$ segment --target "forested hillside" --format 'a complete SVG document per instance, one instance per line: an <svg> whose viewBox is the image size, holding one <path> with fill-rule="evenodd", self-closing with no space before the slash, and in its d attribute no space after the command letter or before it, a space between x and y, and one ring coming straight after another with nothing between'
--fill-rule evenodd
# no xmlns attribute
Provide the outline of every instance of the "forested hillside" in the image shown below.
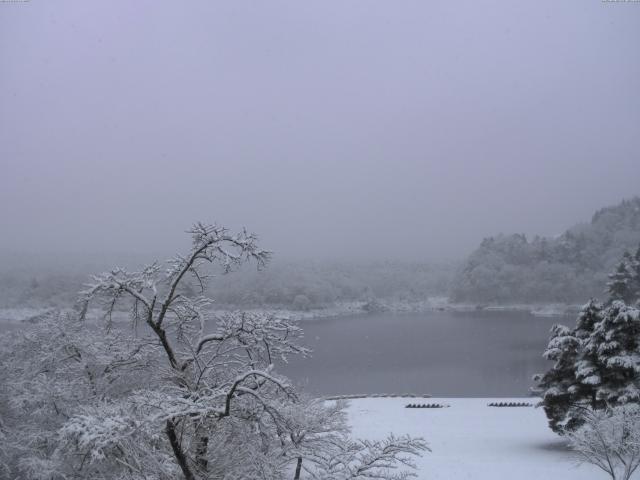
<svg viewBox="0 0 640 480"><path fill-rule="evenodd" d="M445 262L436 264L383 261L367 263L346 263L311 261L288 262L278 260L277 255L274 260L265 270L258 271L254 268L245 268L233 275L216 275L209 283L218 308L260 307L305 310L329 307L341 302L369 302L379 300L385 302L407 302L422 301L433 296L446 296L457 267L455 263ZM55 264L44 267L48 260L42 259L38 264L40 268L25 261L3 259L6 268L0 270L0 308L32 307L37 308L67 307L74 304L78 292L90 278L90 272L99 269L76 259L70 259L63 265ZM127 258L119 263L134 269L139 268L141 261L135 258ZM197 291L197 285L192 282L186 288Z"/></svg>
<svg viewBox="0 0 640 480"><path fill-rule="evenodd" d="M458 301L507 303L522 302L582 302L591 296L602 297L606 287L607 277L626 250L635 251L640 241L640 197L635 197L617 205L601 209L594 214L590 223L577 225L555 238L536 237L530 240L521 234L501 235L484 239L478 249L471 254L455 277L452 289L452 299Z"/></svg>

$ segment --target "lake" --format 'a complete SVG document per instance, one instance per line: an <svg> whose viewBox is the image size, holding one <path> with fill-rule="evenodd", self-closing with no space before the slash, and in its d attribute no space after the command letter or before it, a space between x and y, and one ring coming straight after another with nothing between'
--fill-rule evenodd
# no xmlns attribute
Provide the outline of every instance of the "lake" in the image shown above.
<svg viewBox="0 0 640 480"><path fill-rule="evenodd" d="M314 350L312 357L304 359L295 358L278 369L309 391L318 394L411 393L466 397L481 396L527 396L532 384L531 376L544 371L552 364L541 357L547 343L550 329L554 323L574 324L573 317L538 317L522 312L436 312L409 314L394 314L384 313L326 318L304 322L305 344Z"/></svg>
<svg viewBox="0 0 640 480"><path fill-rule="evenodd" d="M533 384L531 378L533 374L545 371L551 364L541 356L546 346L551 326L556 323L573 325L575 321L572 317L537 317L524 312L481 311L467 312L435 311L423 313L403 314L382 313L340 316L303 321L304 344L314 350L310 358L292 358L288 365L278 365L277 371L285 374L306 390L321 395L384 393L410 393L465 397L526 396ZM21 324L1 322L0 329L22 328Z"/></svg>

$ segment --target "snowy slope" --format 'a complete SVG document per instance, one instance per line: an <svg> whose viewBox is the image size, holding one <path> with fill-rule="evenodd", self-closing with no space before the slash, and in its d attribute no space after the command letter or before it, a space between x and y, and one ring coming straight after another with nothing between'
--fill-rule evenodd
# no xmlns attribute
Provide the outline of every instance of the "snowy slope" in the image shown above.
<svg viewBox="0 0 640 480"><path fill-rule="evenodd" d="M542 409L533 407L499 408L486 406L493 401L524 401L535 404L537 399L438 398L426 399L384 398L364 398L350 401L349 416L355 438L381 438L390 432L424 437L433 451L418 460L420 480L455 479L500 480L544 480L548 479L577 480L602 480L609 477L591 465L578 466L572 452L566 449L562 440L549 429ZM451 408L435 409L410 409L404 408L407 403L433 403L448 404Z"/></svg>

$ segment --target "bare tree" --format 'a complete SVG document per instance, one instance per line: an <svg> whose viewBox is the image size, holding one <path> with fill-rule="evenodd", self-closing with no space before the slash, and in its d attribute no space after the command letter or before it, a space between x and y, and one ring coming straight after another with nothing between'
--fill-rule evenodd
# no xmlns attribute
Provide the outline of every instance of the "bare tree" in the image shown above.
<svg viewBox="0 0 640 480"><path fill-rule="evenodd" d="M315 478L402 478L392 472L398 465L412 466L408 457L422 452L426 446L420 439L390 437L382 442L354 442L348 438L343 404L332 406L316 400L301 400L286 378L276 374L273 368L275 359L286 360L289 355L306 355L309 351L298 343L302 330L291 321L264 314L232 313L214 317L210 307L212 300L205 296L211 266L219 265L225 274L247 261L254 261L260 269L271 255L257 246L256 236L245 233L231 234L223 227L198 223L191 228L192 246L187 254L174 257L164 272L156 262L134 273L120 268L95 276L82 295L82 317L86 314L91 303L101 301L106 309L107 327L111 326L112 313L121 302L128 301L133 325L144 327L151 336L159 360L153 372L154 382L123 397L84 406L59 429L63 448L75 449L82 459L76 469L98 468L102 472L119 469L129 478L176 478L175 465L186 480L212 478L281 479L295 467L294 478L300 478L304 458L306 471ZM156 452L157 467L149 467L155 456L148 452ZM193 295L193 283L199 288L200 294Z"/></svg>
<svg viewBox="0 0 640 480"><path fill-rule="evenodd" d="M612 480L629 480L640 464L640 407L634 403L609 409L590 412L585 414L585 424L577 430L568 434L571 446L580 456L582 461L595 465L609 475Z"/></svg>
<svg viewBox="0 0 640 480"><path fill-rule="evenodd" d="M298 343L303 331L289 320L263 314L232 313L213 316L210 299L204 295L212 265L219 265L224 273L249 260L262 267L270 255L257 247L255 236L243 232L233 236L220 226L196 224L190 232L193 240L190 252L169 261L165 270L156 262L134 273L120 268L95 276L81 296L81 315L50 314L24 330L0 337L0 450L0 474L9 478L31 478L41 480L83 478L133 480L217 479L280 480L285 478L336 479L397 479L411 475L398 468L412 465L409 457L420 454L426 447L423 440L392 436L381 442L357 441L349 439L344 402L331 402L300 396L285 378L274 372L274 361L296 354L306 355L309 351ZM103 305L106 329L86 319L94 304ZM135 329L128 330L114 321L127 308Z"/></svg>
<svg viewBox="0 0 640 480"><path fill-rule="evenodd" d="M174 257L164 272L156 262L137 272L130 272L120 268L93 277L93 283L82 293L85 313L90 302L100 299L106 302L108 320L119 302L129 299L133 322L137 325L144 325L152 334L165 361L162 383L154 390L142 391L128 399L133 403L128 407L151 425L163 424L162 431L171 448L176 463L187 480L207 477L211 467L212 435L218 435L231 425L243 422L249 424L263 441L262 450L268 450L271 443L282 434L281 417L276 409L283 403L296 400L295 392L285 379L273 373L273 362L277 357L284 359L291 354L305 354L307 350L296 343L301 330L289 321L259 314L230 314L214 320L210 313L211 299L204 296L210 274L205 267L218 264L226 274L246 261L255 261L260 268L268 261L270 254L257 246L257 236L245 233L231 234L223 227L198 223L189 231L192 237L192 248L187 254ZM105 421L87 412L83 418L77 417L67 430L70 435L82 431L78 439L91 438L84 446L95 451L104 439L99 434ZM201 295L193 297L184 293L189 278L198 285ZM93 424L89 419L98 420L99 427L89 435L80 427ZM122 408L115 408L117 417L122 418ZM212 323L216 325L214 331L207 330ZM137 425L123 430L137 429Z"/></svg>

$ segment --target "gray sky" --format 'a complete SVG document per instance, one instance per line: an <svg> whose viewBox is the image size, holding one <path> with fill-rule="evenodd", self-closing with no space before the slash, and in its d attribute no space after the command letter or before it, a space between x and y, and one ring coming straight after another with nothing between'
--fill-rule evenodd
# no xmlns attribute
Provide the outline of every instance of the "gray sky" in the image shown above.
<svg viewBox="0 0 640 480"><path fill-rule="evenodd" d="M182 232L197 218L245 227L261 235L264 245L283 257L435 259L469 254L484 236L500 232L555 234L579 221L587 221L594 210L640 192L640 3L603 3L599 0L459 1L324 0L320 1L102 1L32 0L26 3L0 3L0 250L109 252L170 251L188 246Z"/></svg>

